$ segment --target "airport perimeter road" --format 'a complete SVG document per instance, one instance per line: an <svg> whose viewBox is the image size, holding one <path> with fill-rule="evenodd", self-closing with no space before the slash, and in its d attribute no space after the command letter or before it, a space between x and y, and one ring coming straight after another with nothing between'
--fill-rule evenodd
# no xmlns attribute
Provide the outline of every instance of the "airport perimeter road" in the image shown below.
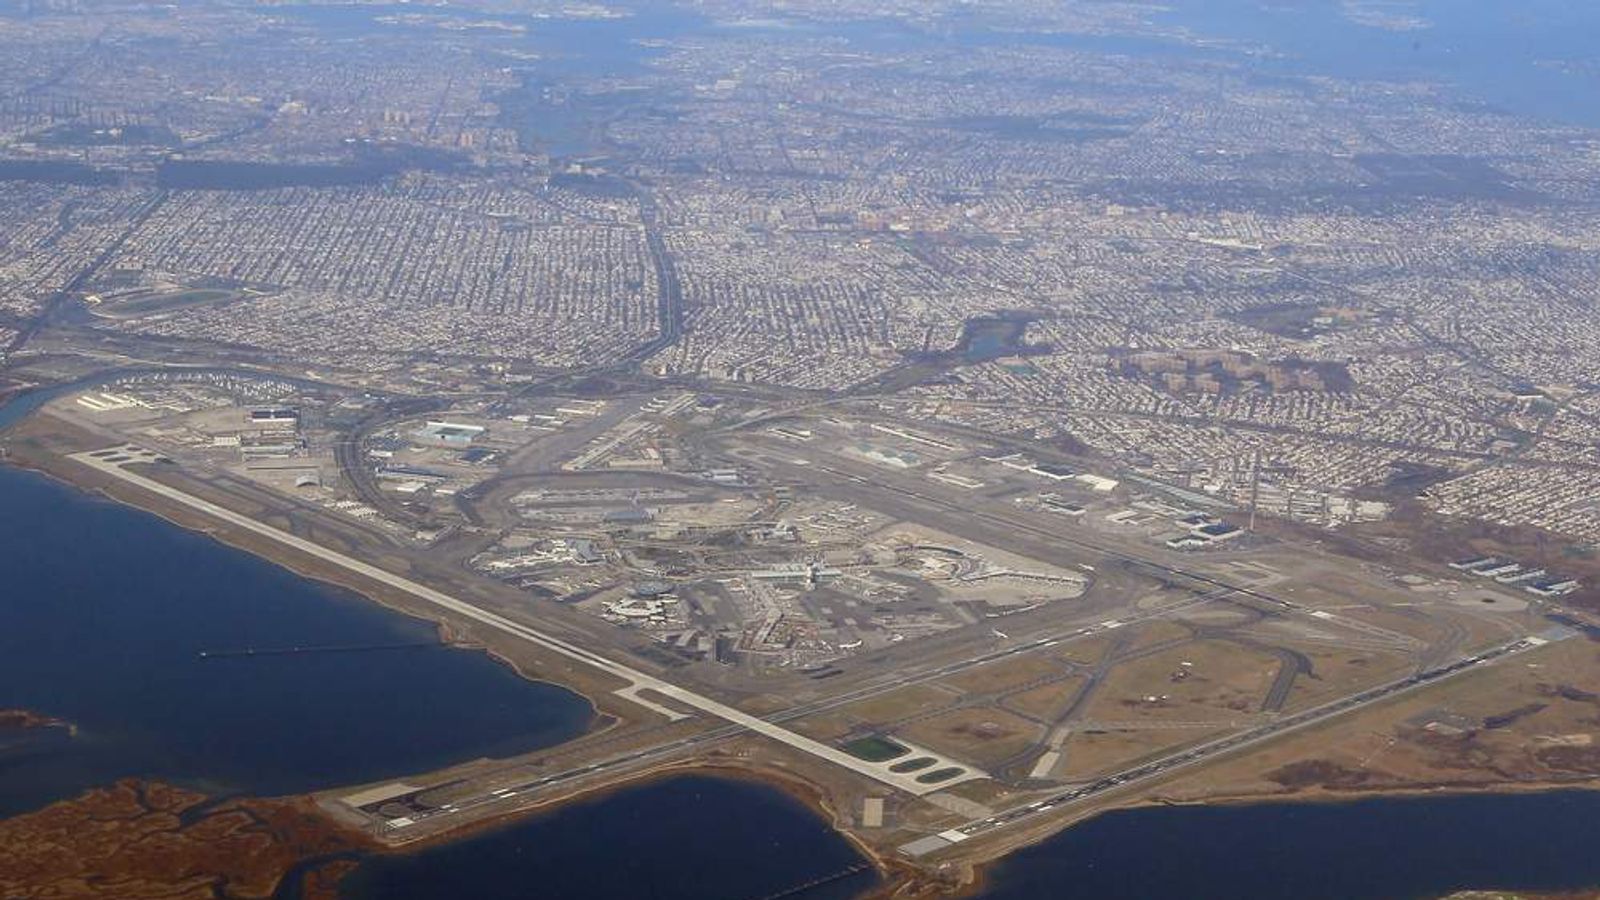
<svg viewBox="0 0 1600 900"><path fill-rule="evenodd" d="M990 663L1102 633L1122 626L1160 618L1171 613L1201 605L1215 599L1216 592L1188 599L1121 620L1110 620L1059 634L1031 639L1001 650L919 671L886 684L867 685L845 693L765 715L762 720L771 723L782 723L844 706ZM415 810L404 817L404 828L441 816L462 814L493 804L514 801L531 793L598 773L665 759L688 749L728 739L743 731L736 726L723 726L713 730L683 737L672 741L598 760L576 767L454 801L431 810ZM413 792L419 794L438 789L439 784Z"/></svg>
<svg viewBox="0 0 1600 900"><path fill-rule="evenodd" d="M914 841L900 848L907 855L920 856L939 851L945 847L1049 813L1054 809L1173 772L1345 714L1396 695L1436 683L1498 660L1573 634L1565 632L1522 638L1410 677L1368 689L1254 728L1116 773L1092 782L993 816Z"/></svg>
<svg viewBox="0 0 1600 900"><path fill-rule="evenodd" d="M124 468L125 464L152 461L156 454L130 446L73 455L69 458L142 489L410 595L442 609L483 624L612 675L629 683L625 691L645 690L785 744L790 747L919 797L941 789L947 784L921 784L911 775L897 775L828 745L776 725L728 705L670 683L388 571L337 552ZM653 704L639 703L642 707L661 713Z"/></svg>

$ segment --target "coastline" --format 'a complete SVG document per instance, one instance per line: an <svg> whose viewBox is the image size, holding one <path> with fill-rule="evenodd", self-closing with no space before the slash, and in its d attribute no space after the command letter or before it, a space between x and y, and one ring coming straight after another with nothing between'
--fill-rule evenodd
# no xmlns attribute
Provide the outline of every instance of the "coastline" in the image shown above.
<svg viewBox="0 0 1600 900"><path fill-rule="evenodd" d="M420 613L414 607L395 602L338 567L318 567L292 552L269 552L258 547L254 541L180 507L165 506L159 497L134 497L142 492L124 489L118 482L79 480L36 457L11 454L0 459L0 463L43 477L76 491L152 515L176 527L211 538L224 546L280 567L308 581L350 593L390 611L431 624L440 643L475 652L481 652L526 680L559 688L585 700L594 712L593 720L581 737L593 737L626 723L628 718L602 706L595 697L604 693L539 676L527 665L511 659L465 631L459 630L445 617ZM282 547L265 541L268 547Z"/></svg>
<svg viewBox="0 0 1600 900"><path fill-rule="evenodd" d="M375 846L369 837L321 814L309 797L217 797L158 781L125 778L0 822L0 841L8 850L0 860L0 892L8 896L72 896L132 900L195 896L274 897L289 876L302 874L305 900L335 900L330 876L345 870L346 860ZM135 845L150 848L144 853L126 852Z"/></svg>
<svg viewBox="0 0 1600 900"><path fill-rule="evenodd" d="M533 804L431 834L404 845L377 844L376 854L405 854L469 838L530 817L552 815L571 803L591 802L650 783L696 773L755 782L781 790L829 823L877 870L881 883L864 895L871 900L941 896L977 897L991 881L994 867L1015 851L1040 843L1109 811L1159 806L1250 805L1285 803L1351 803L1374 798L1434 795L1499 794L1600 788L1600 780L1576 778L1569 782L1457 782L1340 789L1316 785L1277 792L1237 792L1199 798L1173 798L1159 793L1168 781L1146 786L1143 793L1111 798L1068 820L1048 822L952 855L936 869L917 865L861 836L824 782L796 772L793 768L741 759L721 749L711 758L671 761L600 783L578 786L569 793L556 793ZM596 688L597 677L586 684L540 676L539 663L518 661L473 638L470 630L458 630L448 618L399 601L343 570L319 566L278 545L249 537L182 507L171 507L159 497L122 486L35 444L26 452L8 454L6 462L61 484L157 516L170 523L282 567L299 576L348 591L395 612L432 622L441 641L470 643L526 680L551 684L584 698L595 712L589 727L569 745L619 730L634 722L615 705L596 701L610 694ZM306 795L314 798L349 791L347 786Z"/></svg>
<svg viewBox="0 0 1600 900"><path fill-rule="evenodd" d="M13 709L0 709L0 730L30 730L59 727L68 729L70 734L76 734L76 726L64 720L27 709L11 708Z"/></svg>
<svg viewBox="0 0 1600 900"><path fill-rule="evenodd" d="M610 695L593 687L541 677L533 665L524 664L457 629L449 619L394 600L341 569L318 566L275 544L236 534L226 526L207 520L184 507L168 505L159 497L125 487L121 482L97 477L92 469L73 465L63 456L42 447L35 452L11 452L0 462L46 478L71 489L153 515L170 524L282 567L298 576L354 594L390 611L431 622L441 642L467 645L512 670L519 678L553 685L583 698L594 711L594 719L582 735L567 744L593 739L632 724L628 716L595 699ZM631 788L695 773L754 782L778 789L824 821L851 844L878 873L883 882L869 897L913 897L934 895L903 891L904 885L932 881L942 889L964 886L970 879L928 878L923 870L905 860L888 854L860 836L831 801L826 787L787 768L724 757L717 759L681 760L627 774L612 781L580 786L570 793L558 794L531 805L480 819L400 845L376 844L375 854L404 854L450 843L504 827L528 817L554 814L569 804L595 801ZM322 797L346 793L353 787L345 784L305 796ZM41 409L23 421L49 414ZM955 869L969 873L972 867L962 864Z"/></svg>
<svg viewBox="0 0 1600 900"><path fill-rule="evenodd" d="M1433 797L1494 796L1581 791L1600 792L1600 779L1589 778L1563 782L1543 782L1459 783L1447 785L1403 785L1373 789L1350 789L1308 788L1276 794L1221 794L1208 798L1176 799L1154 794L1090 808L1070 820L1058 821L1054 829L1037 829L1006 845L1002 851L977 856L960 864L966 874L958 898L978 897L993 879L993 870L1016 852L1039 845L1105 814L1154 808L1253 807L1276 805L1336 806L1379 800ZM883 894L883 900L893 896L917 896ZM879 895L872 895L871 900L879 900Z"/></svg>
<svg viewBox="0 0 1600 900"><path fill-rule="evenodd" d="M784 769L745 762L724 756L713 759L683 760L631 773L616 780L590 786L570 793L552 796L519 809L479 819L446 832L437 833L403 845L379 845L374 854L403 856L468 839L526 822L558 815L569 806L596 803L625 792L682 777L697 775L749 783L777 790L826 823L843 838L883 877L906 865L864 841L848 827L829 799L826 791L811 781Z"/></svg>

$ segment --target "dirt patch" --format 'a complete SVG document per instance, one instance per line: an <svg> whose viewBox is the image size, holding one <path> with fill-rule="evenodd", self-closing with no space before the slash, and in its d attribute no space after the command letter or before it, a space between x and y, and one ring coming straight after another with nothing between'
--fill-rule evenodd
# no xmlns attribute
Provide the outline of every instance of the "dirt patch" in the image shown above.
<svg viewBox="0 0 1600 900"><path fill-rule="evenodd" d="M1541 748L1532 752L1538 762L1548 768L1559 771L1588 775L1600 775L1600 746L1554 746Z"/></svg>
<svg viewBox="0 0 1600 900"><path fill-rule="evenodd" d="M1086 680L1083 676L1072 676L1065 679L1040 686L1021 693L1010 695L1003 701L1005 706L1022 714L1048 721L1053 721L1070 706L1071 702L1081 691Z"/></svg>
<svg viewBox="0 0 1600 900"><path fill-rule="evenodd" d="M1025 750L1042 736L1039 726L1004 711L992 708L974 709L957 710L915 723L900 732L910 741L949 755L954 759L970 762L986 769L995 767Z"/></svg>
<svg viewBox="0 0 1600 900"><path fill-rule="evenodd" d="M1316 759L1295 762L1281 767L1266 774L1266 779L1293 790L1300 790L1308 788L1347 789L1369 787L1377 780L1371 772L1352 768L1330 760Z"/></svg>
<svg viewBox="0 0 1600 900"><path fill-rule="evenodd" d="M1039 679L1063 674L1064 668L1048 656L1028 654L1014 660L976 667L945 679L941 683L965 694L982 694L1013 689Z"/></svg>
<svg viewBox="0 0 1600 900"><path fill-rule="evenodd" d="M1203 640L1118 664L1111 672L1090 705L1085 717L1092 720L1156 722L1161 721L1225 721L1257 711L1282 663L1277 657L1248 647L1221 641Z"/></svg>

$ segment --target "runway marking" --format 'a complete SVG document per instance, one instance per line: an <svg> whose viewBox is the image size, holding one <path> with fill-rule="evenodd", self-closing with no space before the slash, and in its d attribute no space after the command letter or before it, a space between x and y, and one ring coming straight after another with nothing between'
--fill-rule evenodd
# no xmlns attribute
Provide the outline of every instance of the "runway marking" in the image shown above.
<svg viewBox="0 0 1600 900"><path fill-rule="evenodd" d="M798 750L913 795L922 796L943 789L947 784L919 784L913 775L900 775L859 759L839 749L768 722L740 710L612 660L373 565L335 551L124 468L121 463L134 461L128 454L137 450L148 459L155 455L129 444L68 456L75 461L210 516L407 593L423 601L494 628L627 681L626 691L646 688L662 696L767 737ZM109 454L108 449L129 451Z"/></svg>
<svg viewBox="0 0 1600 900"><path fill-rule="evenodd" d="M1061 805L1074 804L1095 796L1200 764L1216 756L1243 750L1404 693L1432 686L1462 673L1577 634L1568 628L1535 636L1525 637L1485 650L1424 673L1366 689L1246 731L1239 732L1096 780L1092 783L1055 794L1050 797L913 841L898 848L906 856L917 857L940 851L954 843L1026 821Z"/></svg>
<svg viewBox="0 0 1600 900"><path fill-rule="evenodd" d="M615 695L628 700L662 715L670 722L691 718L688 714L675 710L640 696L641 687L636 684L611 692Z"/></svg>

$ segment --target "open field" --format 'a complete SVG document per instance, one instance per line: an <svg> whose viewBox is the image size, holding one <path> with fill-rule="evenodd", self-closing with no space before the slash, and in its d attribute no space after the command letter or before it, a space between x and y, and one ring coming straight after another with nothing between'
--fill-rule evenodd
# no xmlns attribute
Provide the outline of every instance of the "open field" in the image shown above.
<svg viewBox="0 0 1600 900"><path fill-rule="evenodd" d="M972 882L975 868L1114 806L1600 785L1600 119L1595 110L1594 3L1273 2L1269 29L1211 3L796 0L469 1L324 9L243 3L138 4L0 0L0 400L0 463L39 470L435 625L440 638L581 695L593 708L585 734L536 753L475 759L266 805L115 784L33 823L18 845L31 865L108 809L134 831L183 818L164 839L205 861L212 880L168 887L117 861L133 844L90 840L78 880L0 885L0 894L63 895L126 875L129 895L267 894L309 838L388 851L429 846L607 790L701 768L774 782L823 812L893 879L883 895L937 896ZM283 816L253 866L238 816ZM338 872L324 872L305 894L332 895ZM95 561L92 533L70 558Z"/></svg>
<svg viewBox="0 0 1600 900"><path fill-rule="evenodd" d="M1139 657L1113 669L1084 713L1087 719L1099 721L1128 721L1144 724L1178 721L1225 721L1248 717L1260 710L1269 689L1287 661L1245 646L1218 641L1200 640Z"/></svg>
<svg viewBox="0 0 1600 900"><path fill-rule="evenodd" d="M1146 778L1179 796L1280 793L1316 783L1390 785L1343 774L1376 744L1364 737L1330 755L1299 736L1358 722L1405 704L1446 702L1456 685L1499 676L1517 664L1486 656L1482 671L1377 703L1416 672L1550 627L1527 606L1424 597L1353 566L1339 582L1324 581L1327 559L1308 557L1304 577L1283 547L1270 554L1270 579L1228 557L1174 554L1143 539L1060 532L1008 499L970 505L939 483L826 453L808 466L769 457L765 438L746 445L739 429L710 433L727 454L749 445L736 484L664 467L641 478L559 472L560 461L524 450L548 439L481 415L439 419L482 430L494 459L462 468L460 493L443 493L425 474L455 466L436 449L402 473L424 485L396 496L384 481L363 488L339 471L312 490L282 486L192 434L238 433L241 411L161 411L119 418L69 407L14 431L9 448L19 458L233 536L229 539L441 620L531 674L582 689L608 715L601 730L530 759L483 762L410 778L401 792L379 785L328 794L323 805L385 843L413 843L698 761L798 774L819 787L846 829L866 796L884 798L886 825L855 834L884 859L976 858L1038 833L1040 817L1069 821L1086 810L1144 795ZM1528 776L1559 781L1588 764L1573 730L1549 733ZM1532 711L1526 686L1508 688L1504 700L1459 713L1516 727L1574 699ZM585 440L640 428L660 447L662 407L634 402ZM1451 757L1458 766L1483 764L1502 744L1492 735ZM417 517L416 534L384 524L389 503ZM1242 771L1277 773L1254 785L1226 775L1239 759L1256 760ZM1032 579L1018 602L993 596L1016 577ZM292 426L309 449L323 440L308 425ZM928 844L923 838L964 829L962 841ZM540 520L490 510L558 510ZM380 511L376 517L341 514L353 504ZM865 550L844 555L831 548L860 540ZM637 453L639 445L617 442L609 453ZM1385 743L1397 764L1411 757ZM1585 645L1560 641L1547 654ZM475 529L456 534L451 516Z"/></svg>

